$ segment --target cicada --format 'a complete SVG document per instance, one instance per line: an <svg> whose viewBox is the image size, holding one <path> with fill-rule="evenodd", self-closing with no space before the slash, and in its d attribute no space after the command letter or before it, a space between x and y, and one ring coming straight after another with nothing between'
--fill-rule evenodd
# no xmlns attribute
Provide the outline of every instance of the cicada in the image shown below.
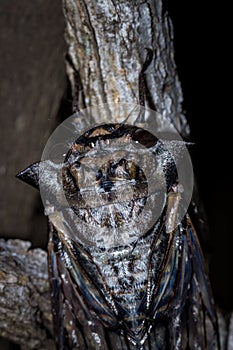
<svg viewBox="0 0 233 350"><path fill-rule="evenodd" d="M47 192L63 191L65 200L60 204L59 211L48 200L46 210L50 226L48 249L48 260L51 291L52 308L57 349L106 349L110 350L137 349L153 350L160 349L220 349L216 312L201 250L195 229L188 211L179 223L175 222L180 203L181 193L176 166L173 159L158 138L142 128L124 123L107 123L92 128L79 136L71 146L60 169L60 184L56 178L49 175L48 168L40 174L40 163L35 163L20 173L18 177L36 187L44 186ZM132 149L136 150L140 162L131 157ZM158 206L161 214L154 218ZM150 190L150 181L153 181L153 191ZM45 180L39 184L40 175ZM58 166L49 163L49 167ZM151 154L148 162L147 154Z"/></svg>

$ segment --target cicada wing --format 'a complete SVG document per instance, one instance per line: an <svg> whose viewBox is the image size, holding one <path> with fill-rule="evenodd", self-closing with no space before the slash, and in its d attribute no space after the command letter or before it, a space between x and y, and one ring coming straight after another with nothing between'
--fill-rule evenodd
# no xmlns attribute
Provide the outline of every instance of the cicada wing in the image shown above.
<svg viewBox="0 0 233 350"><path fill-rule="evenodd" d="M158 284L153 297L150 313L158 324L162 321L167 327L168 344L170 349L220 349L218 335L217 319L210 286L208 278L204 268L204 263L197 236L188 216L175 230L171 235L171 239L169 243L160 276L157 282Z"/></svg>
<svg viewBox="0 0 233 350"><path fill-rule="evenodd" d="M133 349L129 343L129 340L120 327L119 323L116 319L114 313L108 305L100 290L95 286L96 272L88 276L85 270L85 266L92 264L94 262L87 261L81 253L78 262L73 255L73 251L68 251L55 227L51 224L48 254L49 258L49 266L52 300L52 308L53 312L56 341L58 350L74 350L79 349L84 350L86 349L95 350L99 349L104 350L126 350ZM91 285L91 277L93 281Z"/></svg>
<svg viewBox="0 0 233 350"><path fill-rule="evenodd" d="M206 214L205 209L201 200L198 187L196 181L195 177L194 179L194 186L193 191L192 200L189 207L189 214L192 219L192 223L198 233L198 239L200 243L202 248L205 252L205 261L209 262L210 249L211 243L210 245L211 240L209 227L208 224L208 219Z"/></svg>
<svg viewBox="0 0 233 350"><path fill-rule="evenodd" d="M99 317L93 317L93 315L85 301L85 297L80 292L75 283L69 268L64 261L64 254L66 254L62 248L62 243L56 230L51 223L50 237L48 249L49 268L51 289L52 310L53 312L55 336L58 350L64 350L79 349L83 350L88 349L109 349L108 345L106 345L106 338L104 328L98 318Z"/></svg>
<svg viewBox="0 0 233 350"><path fill-rule="evenodd" d="M204 349L220 349L220 345L216 310L213 299L212 292L207 274L205 268L204 260L196 232L189 217L187 217L186 234L188 245L188 253L191 261L192 269L192 274L190 282L190 286L188 295L190 307L189 308L189 329L190 327L189 336L189 340L190 348L195 348L197 342L203 340L205 346Z"/></svg>
<svg viewBox="0 0 233 350"><path fill-rule="evenodd" d="M83 321L83 325L80 321L80 316L82 308L81 303L76 293L69 280L69 274L62 260L61 253L59 246L60 242L53 226L51 224L50 238L48 248L48 258L50 279L51 291L51 299L54 324L55 339L58 349L70 350L73 349L87 349L86 340L86 335L84 335L84 328L86 315L82 314Z"/></svg>

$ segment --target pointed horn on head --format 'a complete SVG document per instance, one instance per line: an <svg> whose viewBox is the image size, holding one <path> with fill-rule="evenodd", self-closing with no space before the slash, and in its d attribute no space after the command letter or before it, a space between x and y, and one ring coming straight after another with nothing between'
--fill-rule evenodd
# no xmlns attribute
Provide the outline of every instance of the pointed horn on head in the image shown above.
<svg viewBox="0 0 233 350"><path fill-rule="evenodd" d="M16 175L16 177L30 185L39 190L39 174L40 162L36 162L31 165Z"/></svg>

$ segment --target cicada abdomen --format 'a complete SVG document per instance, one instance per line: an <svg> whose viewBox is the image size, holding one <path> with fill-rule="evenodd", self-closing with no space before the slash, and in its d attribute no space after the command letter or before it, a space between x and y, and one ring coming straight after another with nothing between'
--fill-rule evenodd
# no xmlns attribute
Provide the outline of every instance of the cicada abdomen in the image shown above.
<svg viewBox="0 0 233 350"><path fill-rule="evenodd" d="M148 131L136 126L112 123L98 126L89 130L77 138L66 155L64 163L60 166L49 163L41 168L42 186L49 193L62 191L63 195L58 207L52 201L56 196L48 197L46 204L50 227L48 251L52 302L57 348L61 350L66 349L143 349L147 350L166 349L220 349L216 313L198 239L190 217L186 213L178 223L176 214L179 210L182 192L174 159L160 140ZM38 184L39 163L21 172L18 176L29 182ZM59 168L60 180L50 175L49 168Z"/></svg>

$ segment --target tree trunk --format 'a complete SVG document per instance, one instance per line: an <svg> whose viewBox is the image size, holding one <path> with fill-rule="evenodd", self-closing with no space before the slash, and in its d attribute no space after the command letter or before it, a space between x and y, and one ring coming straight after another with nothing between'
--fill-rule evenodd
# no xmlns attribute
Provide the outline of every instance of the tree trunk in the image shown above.
<svg viewBox="0 0 233 350"><path fill-rule="evenodd" d="M133 1L122 1L64 0L63 3L66 22L66 39L70 60L67 64L67 72L72 85L73 98L78 95L78 99L74 98L75 108L80 109L92 105L115 102L125 102L139 105L138 81L140 72L146 57L147 49L152 49L154 53L153 61L146 73L148 92L146 100L148 106L169 118L173 121L177 128L185 137L188 133L188 128L182 112L182 93L180 83L178 79L174 60L173 37L173 28L170 20L163 8L161 0ZM77 71L79 79L77 82Z"/></svg>

